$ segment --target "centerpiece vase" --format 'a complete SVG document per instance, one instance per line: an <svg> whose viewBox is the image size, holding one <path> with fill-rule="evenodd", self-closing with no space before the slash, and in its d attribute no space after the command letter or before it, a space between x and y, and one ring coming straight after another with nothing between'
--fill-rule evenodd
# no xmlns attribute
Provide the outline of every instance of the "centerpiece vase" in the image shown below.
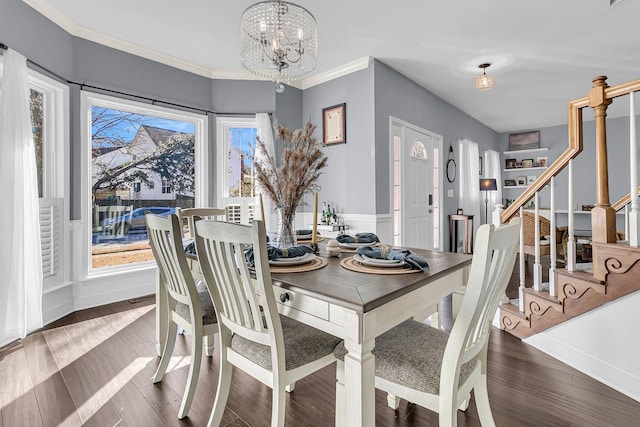
<svg viewBox="0 0 640 427"><path fill-rule="evenodd" d="M285 248L297 245L297 236L295 228L295 215L296 207L288 206L283 207L278 207L278 226L277 233L274 240L274 246L281 248Z"/></svg>

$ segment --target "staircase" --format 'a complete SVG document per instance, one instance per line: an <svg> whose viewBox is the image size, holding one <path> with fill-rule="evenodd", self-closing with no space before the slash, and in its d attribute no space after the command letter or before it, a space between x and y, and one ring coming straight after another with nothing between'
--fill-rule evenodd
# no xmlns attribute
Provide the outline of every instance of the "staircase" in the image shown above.
<svg viewBox="0 0 640 427"><path fill-rule="evenodd" d="M606 85L606 76L593 79L594 85L588 96L569 103L569 147L506 211L500 211L501 222L506 222L518 213L522 216L522 206L534 198L538 217L538 192L547 185L551 185L551 218L555 215L553 196L553 179L568 165L569 173L569 206L573 206L572 189L571 160L582 152L582 108L589 107L594 108L596 123L596 145L597 203L591 214L592 226L593 272L577 271L575 241L573 234L573 214L569 213L569 228L568 257L565 268L556 268L555 252L551 254L550 283L546 287L541 284L541 269L538 248L534 268L534 286L527 287L524 281L524 260L520 261L521 276L518 304L505 303L500 306L500 328L522 339L528 337L630 293L640 290L640 253L638 231L639 218L637 168L631 161L630 193L611 206L609 199L606 141L606 109L614 98L630 94L630 116L635 117L632 92L640 90L640 80L613 87ZM627 227L626 233L627 241L621 242L616 241L615 212L624 207ZM631 120L630 159L637 159L635 136L635 120ZM555 246L555 233L551 233L551 247ZM539 230L535 231L539 242ZM522 243L520 253L524 253Z"/></svg>
<svg viewBox="0 0 640 427"><path fill-rule="evenodd" d="M598 245L601 250L598 260L605 268L607 279L602 281L589 273L578 271L573 272L563 269L555 269L555 282L558 289L558 295L554 297L550 295L548 290L536 291L532 288L526 288L523 293L525 311L521 312L515 304L502 304L500 308L500 327L513 335L523 339L584 313L599 306L640 289L640 248L634 248L622 243ZM596 259L594 254L594 264Z"/></svg>

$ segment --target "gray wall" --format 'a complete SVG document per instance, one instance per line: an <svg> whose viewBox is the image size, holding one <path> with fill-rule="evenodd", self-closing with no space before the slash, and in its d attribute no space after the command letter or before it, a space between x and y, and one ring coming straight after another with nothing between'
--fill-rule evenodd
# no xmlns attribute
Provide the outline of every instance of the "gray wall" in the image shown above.
<svg viewBox="0 0 640 427"><path fill-rule="evenodd" d="M326 147L325 151L328 157L328 164L319 180L320 187L319 202L327 201L337 213L360 214L376 214L375 203L377 195L375 185L376 167L375 169L374 98L373 66L368 68L303 90L302 116L305 123L308 119L317 126L316 137L322 141L322 109L346 102L346 144L337 144ZM312 199L308 195L306 211L312 211Z"/></svg>

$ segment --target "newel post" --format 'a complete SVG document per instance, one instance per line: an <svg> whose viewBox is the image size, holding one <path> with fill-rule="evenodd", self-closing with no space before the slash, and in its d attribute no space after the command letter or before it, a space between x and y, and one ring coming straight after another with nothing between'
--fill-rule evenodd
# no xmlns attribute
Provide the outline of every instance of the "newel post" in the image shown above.
<svg viewBox="0 0 640 427"><path fill-rule="evenodd" d="M608 180L608 166L606 132L606 113L608 106L613 102L605 97L605 89L609 87L606 82L607 76L599 76L593 79L594 84L589 93L589 106L594 110L596 126L596 179L597 201L595 207L591 210L592 226L592 239L594 243L610 243L616 241L616 229L615 210L610 206Z"/></svg>

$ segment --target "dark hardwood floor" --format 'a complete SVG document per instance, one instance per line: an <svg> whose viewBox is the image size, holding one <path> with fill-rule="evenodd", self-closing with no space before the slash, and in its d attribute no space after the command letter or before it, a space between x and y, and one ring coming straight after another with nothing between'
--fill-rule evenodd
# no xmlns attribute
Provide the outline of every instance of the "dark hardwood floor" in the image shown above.
<svg viewBox="0 0 640 427"><path fill-rule="evenodd" d="M0 427L27 426L130 426L205 425L214 400L218 363L217 355L203 360L195 399L188 417L179 422L177 414L188 371L189 340L179 335L173 359L162 383L152 385L151 378L159 360L155 353L155 306L152 298L135 303L122 302L73 313L13 345L0 350ZM489 354L489 391L497 426L640 426L640 403L623 395L494 328L491 336ZM333 365L299 382L287 399L286 426L334 426L335 369ZM223 426L269 426L271 390L236 369ZM376 421L378 426L436 426L437 414L403 401L397 413L388 408L383 393L376 392ZM458 421L461 427L480 426L473 399L467 413L459 412Z"/></svg>

